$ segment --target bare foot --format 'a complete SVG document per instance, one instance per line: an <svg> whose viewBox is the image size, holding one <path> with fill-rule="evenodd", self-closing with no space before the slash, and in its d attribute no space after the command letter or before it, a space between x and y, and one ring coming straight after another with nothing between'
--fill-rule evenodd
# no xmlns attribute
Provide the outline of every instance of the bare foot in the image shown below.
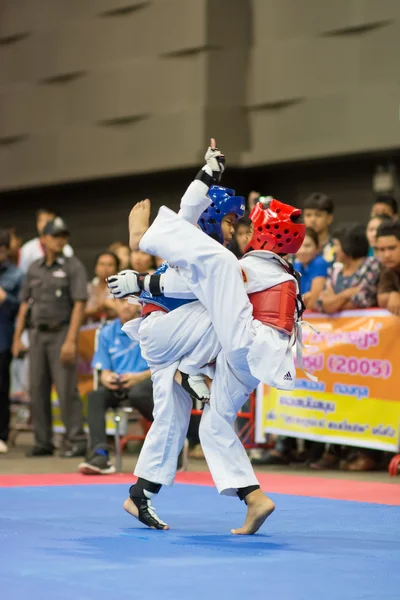
<svg viewBox="0 0 400 600"><path fill-rule="evenodd" d="M139 514L138 509L131 499L132 498L129 498L124 502L123 507L126 512L127 512L132 516L139 520ZM165 524L164 525L163 530L169 530L169 525ZM157 529L157 528L153 526L149 526L150 529Z"/></svg>
<svg viewBox="0 0 400 600"><path fill-rule="evenodd" d="M271 515L275 508L274 502L264 494L260 488L250 493L246 498L248 508L245 522L242 528L232 529L231 533L235 535L248 535L256 533L268 517Z"/></svg>
<svg viewBox="0 0 400 600"><path fill-rule="evenodd" d="M149 227L151 204L150 199L145 199L145 200L138 202L132 209L129 216L129 244L132 251L138 250L140 240Z"/></svg>

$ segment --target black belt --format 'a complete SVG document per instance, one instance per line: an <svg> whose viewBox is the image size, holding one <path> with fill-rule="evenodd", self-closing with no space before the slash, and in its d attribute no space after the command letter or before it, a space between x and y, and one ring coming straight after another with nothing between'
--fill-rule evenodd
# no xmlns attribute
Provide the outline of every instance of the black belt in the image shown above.
<svg viewBox="0 0 400 600"><path fill-rule="evenodd" d="M33 325L32 328L40 332L58 332L67 325L69 324L69 321L63 321L63 322L44 324Z"/></svg>

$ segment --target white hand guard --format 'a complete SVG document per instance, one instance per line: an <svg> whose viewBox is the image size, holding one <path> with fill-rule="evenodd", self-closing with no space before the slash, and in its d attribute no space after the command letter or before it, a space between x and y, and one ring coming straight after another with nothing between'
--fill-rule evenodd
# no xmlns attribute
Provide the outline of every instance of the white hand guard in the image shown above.
<svg viewBox="0 0 400 600"><path fill-rule="evenodd" d="M210 146L207 151L205 155L206 164L210 167L213 173L213 177L217 183L219 182L225 169L225 157L217 148L213 148Z"/></svg>
<svg viewBox="0 0 400 600"><path fill-rule="evenodd" d="M132 294L138 293L142 290L139 285L138 280L139 273L135 271L131 270L126 270L118 273L118 275L113 275L107 279L107 284L114 298L123 298Z"/></svg>

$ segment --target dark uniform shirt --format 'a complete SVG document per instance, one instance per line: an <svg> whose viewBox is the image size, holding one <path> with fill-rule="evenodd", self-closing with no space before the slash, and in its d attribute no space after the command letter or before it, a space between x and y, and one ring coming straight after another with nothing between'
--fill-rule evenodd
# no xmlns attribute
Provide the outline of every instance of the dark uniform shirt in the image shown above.
<svg viewBox="0 0 400 600"><path fill-rule="evenodd" d="M19 307L19 296L23 275L22 271L5 260L0 266L0 285L7 294L5 301L0 306L0 353L10 349L12 344L15 318Z"/></svg>
<svg viewBox="0 0 400 600"><path fill-rule="evenodd" d="M87 276L84 266L77 258L73 257L58 257L51 266L46 265L46 259L42 258L33 262L29 268L22 286L21 297L22 301L30 303L31 308L30 320L32 328L41 325L57 325L69 322L74 302L87 300Z"/></svg>
<svg viewBox="0 0 400 600"><path fill-rule="evenodd" d="M379 283L378 294L388 293L393 292L400 292L400 270L384 268L382 271Z"/></svg>

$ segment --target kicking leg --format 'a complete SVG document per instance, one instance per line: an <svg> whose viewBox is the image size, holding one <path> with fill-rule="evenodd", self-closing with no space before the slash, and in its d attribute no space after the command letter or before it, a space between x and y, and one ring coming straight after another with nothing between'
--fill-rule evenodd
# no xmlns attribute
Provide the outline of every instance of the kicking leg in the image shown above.
<svg viewBox="0 0 400 600"><path fill-rule="evenodd" d="M239 263L232 253L191 225L178 217L174 212L162 206L156 219L140 241L140 248L149 253L162 255L174 265L178 266L190 289L208 310L210 318L227 359L235 370L246 362L247 353L254 337L252 326L252 308L243 285L243 278ZM168 270L165 276L165 292L168 296Z"/></svg>
<svg viewBox="0 0 400 600"><path fill-rule="evenodd" d="M150 215L150 209L151 207L149 198L137 203L132 209L129 216L129 245L131 250L134 251L138 249L140 240L149 227Z"/></svg>

